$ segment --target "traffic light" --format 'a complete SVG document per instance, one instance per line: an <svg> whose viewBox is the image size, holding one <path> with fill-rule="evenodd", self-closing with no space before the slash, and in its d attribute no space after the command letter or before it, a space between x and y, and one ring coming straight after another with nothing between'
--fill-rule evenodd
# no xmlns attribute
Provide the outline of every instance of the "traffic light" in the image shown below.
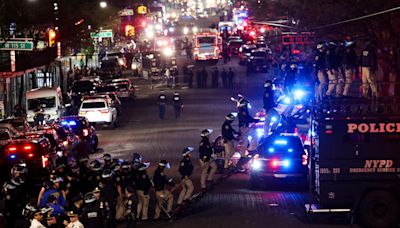
<svg viewBox="0 0 400 228"><path fill-rule="evenodd" d="M55 45L56 41L56 34L55 30L51 29L50 29L48 33L49 43L49 47L53 47Z"/></svg>
<svg viewBox="0 0 400 228"><path fill-rule="evenodd" d="M135 34L135 30L134 26L130 25L126 25L125 28L125 36L133 37Z"/></svg>

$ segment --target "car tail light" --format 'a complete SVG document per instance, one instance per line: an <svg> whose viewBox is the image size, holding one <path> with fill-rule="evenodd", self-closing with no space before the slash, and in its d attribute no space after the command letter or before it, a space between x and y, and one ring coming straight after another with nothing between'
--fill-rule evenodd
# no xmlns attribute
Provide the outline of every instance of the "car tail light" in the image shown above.
<svg viewBox="0 0 400 228"><path fill-rule="evenodd" d="M307 165L308 163L308 156L305 154L303 154L302 157L302 165Z"/></svg>
<svg viewBox="0 0 400 228"><path fill-rule="evenodd" d="M49 157L42 156L42 167L45 168L48 166L48 161L49 163L48 158Z"/></svg>
<svg viewBox="0 0 400 228"><path fill-rule="evenodd" d="M28 155L29 159L30 158L34 157L34 155L35 154L31 153L29 154Z"/></svg>
<svg viewBox="0 0 400 228"><path fill-rule="evenodd" d="M87 129L83 129L83 136L85 136L85 137L89 135L89 130Z"/></svg>
<svg viewBox="0 0 400 228"><path fill-rule="evenodd" d="M16 151L18 149L15 147L9 147L8 150L11 151Z"/></svg>
<svg viewBox="0 0 400 228"><path fill-rule="evenodd" d="M32 146L31 145L27 145L22 148L27 151L28 151L32 149Z"/></svg>
<svg viewBox="0 0 400 228"><path fill-rule="evenodd" d="M100 110L100 114L101 113L105 114L103 113L109 113L109 112L108 108L107 110Z"/></svg>
<svg viewBox="0 0 400 228"><path fill-rule="evenodd" d="M277 167L279 165L279 161L277 160L272 160L271 163L272 168L273 167Z"/></svg>

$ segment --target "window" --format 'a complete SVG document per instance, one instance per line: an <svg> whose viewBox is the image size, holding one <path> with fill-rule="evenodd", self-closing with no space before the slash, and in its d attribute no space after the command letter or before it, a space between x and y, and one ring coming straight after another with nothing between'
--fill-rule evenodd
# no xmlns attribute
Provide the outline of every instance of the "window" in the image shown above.
<svg viewBox="0 0 400 228"><path fill-rule="evenodd" d="M29 99L28 102L28 110L33 110L39 106L40 106L43 108L51 108L56 106L56 99L53 95L52 97L46 97L33 99Z"/></svg>
<svg viewBox="0 0 400 228"><path fill-rule="evenodd" d="M95 87L93 82L89 81L75 81L72 87L72 91L75 92L87 92L95 90Z"/></svg>
<svg viewBox="0 0 400 228"><path fill-rule="evenodd" d="M0 140L6 140L10 139L10 136L8 132L2 131L0 133Z"/></svg>
<svg viewBox="0 0 400 228"><path fill-rule="evenodd" d="M199 44L204 44L202 43L210 44L214 44L215 42L215 37L198 37L198 40Z"/></svg>
<svg viewBox="0 0 400 228"><path fill-rule="evenodd" d="M85 109L91 109L102 108L106 108L106 103L104 102L84 102L83 104L82 102L82 107L80 108Z"/></svg>

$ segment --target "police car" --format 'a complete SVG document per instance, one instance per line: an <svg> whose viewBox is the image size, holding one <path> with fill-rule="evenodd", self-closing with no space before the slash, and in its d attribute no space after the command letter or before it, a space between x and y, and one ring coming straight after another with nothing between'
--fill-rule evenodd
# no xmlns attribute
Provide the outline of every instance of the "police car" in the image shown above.
<svg viewBox="0 0 400 228"><path fill-rule="evenodd" d="M93 99L89 98L82 101L79 111L79 116L86 117L89 122L91 123L100 124L105 124L110 127L115 128L116 127L117 115L117 110L115 106L106 98L94 97Z"/></svg>
<svg viewBox="0 0 400 228"><path fill-rule="evenodd" d="M98 146L98 137L96 133L96 130L89 122L85 117L77 116L68 116L60 118L60 123L62 127L73 133L77 136L78 140L83 140L89 143L90 147L92 151L96 151ZM67 146L70 144L73 144L75 140L69 138Z"/></svg>
<svg viewBox="0 0 400 228"><path fill-rule="evenodd" d="M300 182L305 185L307 181L308 167L308 153L304 148L302 141L296 134L291 134L283 133L276 136L272 135L261 142L257 149L257 151L250 162L250 186L254 188L258 186L262 180L266 180L289 179L293 179Z"/></svg>
<svg viewBox="0 0 400 228"><path fill-rule="evenodd" d="M268 72L269 64L268 54L266 49L264 48L259 48L251 51L251 54L248 58L247 63L247 71L248 73L253 72Z"/></svg>

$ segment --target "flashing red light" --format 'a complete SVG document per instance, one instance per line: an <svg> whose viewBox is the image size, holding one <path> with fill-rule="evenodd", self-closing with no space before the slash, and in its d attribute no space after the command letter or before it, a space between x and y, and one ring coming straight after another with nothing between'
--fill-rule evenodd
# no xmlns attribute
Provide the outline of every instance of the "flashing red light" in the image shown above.
<svg viewBox="0 0 400 228"><path fill-rule="evenodd" d="M273 167L277 167L279 165L279 161L277 160L272 160L271 165Z"/></svg>
<svg viewBox="0 0 400 228"><path fill-rule="evenodd" d="M32 146L28 145L26 147L25 145L23 149L26 150L31 150L32 148Z"/></svg>
<svg viewBox="0 0 400 228"><path fill-rule="evenodd" d="M32 157L34 157L34 154L31 153L27 156L31 158Z"/></svg>
<svg viewBox="0 0 400 228"><path fill-rule="evenodd" d="M18 149L15 147L9 147L8 150L11 151L16 151Z"/></svg>
<svg viewBox="0 0 400 228"><path fill-rule="evenodd" d="M292 54L299 54L302 52L300 50L294 49L292 50Z"/></svg>
<svg viewBox="0 0 400 228"><path fill-rule="evenodd" d="M89 130L87 129L83 129L83 136L85 136L85 137L89 135Z"/></svg>
<svg viewBox="0 0 400 228"><path fill-rule="evenodd" d="M243 24L243 26L248 26L248 23L245 21Z"/></svg>
<svg viewBox="0 0 400 228"><path fill-rule="evenodd" d="M256 35L255 31L251 31L249 34L251 35L249 36L255 36Z"/></svg>
<svg viewBox="0 0 400 228"><path fill-rule="evenodd" d="M45 168L48 166L48 158L44 156L42 156L42 167Z"/></svg>
<svg viewBox="0 0 400 228"><path fill-rule="evenodd" d="M308 156L305 154L303 154L302 157L302 165L307 165L308 163Z"/></svg>
<svg viewBox="0 0 400 228"><path fill-rule="evenodd" d="M328 134L333 134L333 130L326 130L325 133Z"/></svg>
<svg viewBox="0 0 400 228"><path fill-rule="evenodd" d="M142 21L141 24L142 27L146 27L146 22L144 21Z"/></svg>

